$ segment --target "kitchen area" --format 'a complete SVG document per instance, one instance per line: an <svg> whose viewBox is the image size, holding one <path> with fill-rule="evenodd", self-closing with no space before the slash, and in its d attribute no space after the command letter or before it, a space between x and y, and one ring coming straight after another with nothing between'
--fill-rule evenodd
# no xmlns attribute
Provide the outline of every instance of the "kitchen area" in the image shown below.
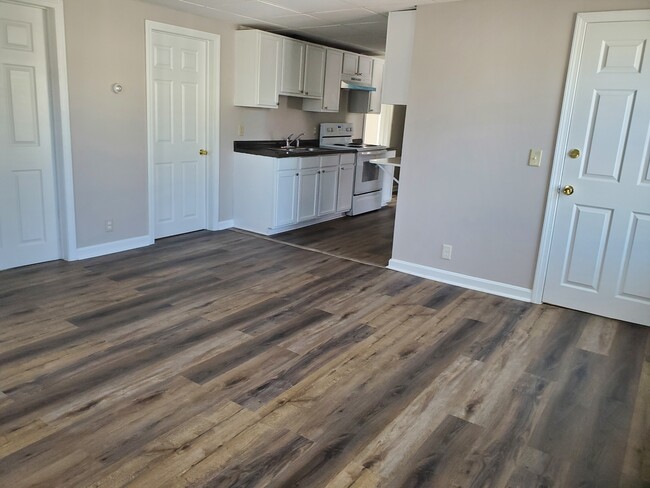
<svg viewBox="0 0 650 488"><path fill-rule="evenodd" d="M405 111L403 106L382 105L384 59L251 29L236 32L235 103L246 111L272 113L282 106L284 114L280 127L287 127L286 115L300 121L291 127L291 134L275 132L266 140L246 138L246 122L240 124L234 146L234 227L293 245L379 266L386 266L391 256L398 178Z"/></svg>

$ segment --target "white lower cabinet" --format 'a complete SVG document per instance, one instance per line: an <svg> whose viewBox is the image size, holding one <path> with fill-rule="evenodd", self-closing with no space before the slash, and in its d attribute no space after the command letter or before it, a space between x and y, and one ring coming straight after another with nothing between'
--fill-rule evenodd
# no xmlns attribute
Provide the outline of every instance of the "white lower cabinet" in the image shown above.
<svg viewBox="0 0 650 488"><path fill-rule="evenodd" d="M332 167L327 167L320 170L318 215L321 216L335 213L337 209L338 181L339 169L339 165Z"/></svg>
<svg viewBox="0 0 650 488"><path fill-rule="evenodd" d="M337 200L337 206L336 211L341 212L349 211L351 208L353 194L354 174L354 163L350 163L348 164L342 164L339 168L338 193Z"/></svg>
<svg viewBox="0 0 650 488"><path fill-rule="evenodd" d="M235 168L235 184L234 207L235 227L263 234L269 235L343 216L345 211L351 208L354 171L354 154L339 154L298 158L272 158L240 153L236 153Z"/></svg>
<svg viewBox="0 0 650 488"><path fill-rule="evenodd" d="M294 170L282 170L276 172L275 181L275 197L276 201L274 207L274 227L279 227L294 224L297 222L298 211L297 206L299 182L299 173Z"/></svg>
<svg viewBox="0 0 650 488"><path fill-rule="evenodd" d="M316 218L318 215L318 199L319 177L320 169L304 169L300 171L298 190L298 222L302 222Z"/></svg>

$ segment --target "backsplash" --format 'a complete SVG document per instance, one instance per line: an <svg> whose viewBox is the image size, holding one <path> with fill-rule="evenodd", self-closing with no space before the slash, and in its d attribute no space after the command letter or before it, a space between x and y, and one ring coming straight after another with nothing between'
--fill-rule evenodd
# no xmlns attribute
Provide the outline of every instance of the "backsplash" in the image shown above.
<svg viewBox="0 0 650 488"><path fill-rule="evenodd" d="M318 139L318 134L313 132L323 122L350 122L354 124L354 138L361 138L363 133L364 114L352 113L347 112L348 92L342 89L340 104L342 110L337 113L322 113L302 111L302 99L293 97L279 96L279 109L263 109L257 108L235 107L234 133L239 135L242 127L244 135L236 136L236 140L280 140L292 133L297 134L305 132L304 139Z"/></svg>

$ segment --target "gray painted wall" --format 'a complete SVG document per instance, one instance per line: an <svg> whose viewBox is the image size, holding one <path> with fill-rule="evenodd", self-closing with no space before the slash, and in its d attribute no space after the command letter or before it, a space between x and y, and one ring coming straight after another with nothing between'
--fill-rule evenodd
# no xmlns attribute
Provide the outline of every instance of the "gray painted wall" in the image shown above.
<svg viewBox="0 0 650 488"><path fill-rule="evenodd" d="M648 8L648 0L467 0L418 7L412 73L406 122L393 258L422 265L527 288L532 288L550 172L576 13L580 12ZM542 168L527 167L528 153L531 148L543 148ZM441 246L445 243L453 245L452 261L441 260Z"/></svg>
<svg viewBox="0 0 650 488"><path fill-rule="evenodd" d="M73 164L78 247L83 247L146 235L148 231L146 92L145 65L145 19L216 33L221 35L220 220L232 219L233 166L234 156L232 149L234 139L278 139L291 133L305 132L310 137L319 122L346 120L356 123L361 137L363 116L356 114L322 114L303 112L299 101L281 97L279 110L238 108L233 105L234 91L234 32L237 26L134 0L64 0L70 100ZM117 82L124 84L124 91L117 97L111 90L111 85ZM114 220L114 231L106 234L103 223L108 219ZM241 138L236 135L240 124L245 127L245 135Z"/></svg>

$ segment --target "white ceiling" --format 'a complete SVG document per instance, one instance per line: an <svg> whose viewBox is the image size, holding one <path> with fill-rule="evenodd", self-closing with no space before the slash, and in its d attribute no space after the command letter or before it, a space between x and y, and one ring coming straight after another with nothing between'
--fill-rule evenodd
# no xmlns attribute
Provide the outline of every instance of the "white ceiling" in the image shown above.
<svg viewBox="0 0 650 488"><path fill-rule="evenodd" d="M385 47L388 12L414 8L417 5L430 4L456 0L145 0L150 2L189 12L203 16L207 16L244 26L253 27L373 54L383 54Z"/></svg>

